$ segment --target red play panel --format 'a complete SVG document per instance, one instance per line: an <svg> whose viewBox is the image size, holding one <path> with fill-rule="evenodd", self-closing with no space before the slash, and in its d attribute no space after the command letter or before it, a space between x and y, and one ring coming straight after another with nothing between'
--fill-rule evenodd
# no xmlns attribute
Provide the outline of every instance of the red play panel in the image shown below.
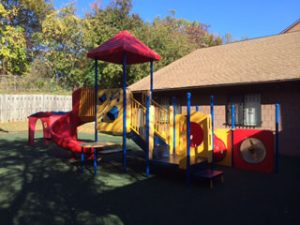
<svg viewBox="0 0 300 225"><path fill-rule="evenodd" d="M190 146L192 147L196 147L200 145L201 145L201 142L202 144L204 138L204 134L203 130L200 125L194 122L192 122L190 123L191 127L191 139Z"/></svg>
<svg viewBox="0 0 300 225"><path fill-rule="evenodd" d="M148 62L153 61L160 61L160 55L133 36L126 30L120 32L112 38L104 43L98 47L89 51L87 57L95 59L118 64L122 64L123 60L123 54L126 53L126 64L135 64Z"/></svg>
<svg viewBox="0 0 300 225"><path fill-rule="evenodd" d="M234 166L237 168L253 171L265 172L269 173L273 171L274 161L274 136L272 132L267 130L245 129L236 129L234 132Z"/></svg>

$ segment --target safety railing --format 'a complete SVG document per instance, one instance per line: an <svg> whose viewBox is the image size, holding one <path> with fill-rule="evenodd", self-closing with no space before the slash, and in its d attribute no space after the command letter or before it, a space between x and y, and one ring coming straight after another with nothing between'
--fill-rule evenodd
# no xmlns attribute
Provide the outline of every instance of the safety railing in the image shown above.
<svg viewBox="0 0 300 225"><path fill-rule="evenodd" d="M169 129L170 121L170 115L169 110L165 107L156 102L157 101L152 100L152 102L151 102L155 109L154 110L154 131L162 138L167 142L168 138Z"/></svg>
<svg viewBox="0 0 300 225"><path fill-rule="evenodd" d="M154 106L154 132L167 142L168 138L169 131L170 125L170 114L168 108L165 107L156 102L157 101L152 100L150 105ZM145 137L146 119L146 107L132 96L131 111L131 129L143 138Z"/></svg>
<svg viewBox="0 0 300 225"><path fill-rule="evenodd" d="M146 117L146 107L144 106L138 101L133 97L131 97L131 129L135 132L141 137L145 139Z"/></svg>

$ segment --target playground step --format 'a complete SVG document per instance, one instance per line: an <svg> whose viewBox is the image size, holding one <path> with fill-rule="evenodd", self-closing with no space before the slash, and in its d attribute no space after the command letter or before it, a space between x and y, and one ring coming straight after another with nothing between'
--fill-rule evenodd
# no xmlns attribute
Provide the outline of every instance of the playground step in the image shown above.
<svg viewBox="0 0 300 225"><path fill-rule="evenodd" d="M139 147L145 151L146 147L146 144L144 139L143 139L137 134L133 131L132 131L128 134L128 138L131 138Z"/></svg>
<svg viewBox="0 0 300 225"><path fill-rule="evenodd" d="M193 174L193 178L205 180L208 180L210 185L211 190L213 187L213 180L219 177L220 177L222 184L224 181L224 172L220 170L210 169L205 169L203 170L199 170L194 172Z"/></svg>
<svg viewBox="0 0 300 225"><path fill-rule="evenodd" d="M179 165L182 159L183 158L176 155L170 155L169 157L153 158L149 159L154 163L160 164L173 165ZM202 157L197 157L191 156L190 161L190 165L192 166L202 164L207 164L207 159Z"/></svg>
<svg viewBox="0 0 300 225"><path fill-rule="evenodd" d="M170 157L170 153L169 146L167 145L156 145L158 146L154 146L153 153L153 159L160 158L168 158Z"/></svg>

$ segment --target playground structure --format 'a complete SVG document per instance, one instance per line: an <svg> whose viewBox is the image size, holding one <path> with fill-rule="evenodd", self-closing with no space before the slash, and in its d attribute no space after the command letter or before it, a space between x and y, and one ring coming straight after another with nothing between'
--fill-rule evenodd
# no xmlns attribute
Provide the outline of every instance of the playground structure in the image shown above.
<svg viewBox="0 0 300 225"><path fill-rule="evenodd" d="M95 88L81 88L72 93L72 111L65 114L47 113L39 113L29 116L29 143L33 144L35 122L41 118L44 130L44 138L53 140L58 145L75 153L88 154L90 158L96 157L87 149L82 148L82 143L77 140L77 127L85 123L95 121L95 141L99 141L98 132L102 132L117 135L122 135L123 139L122 148L124 170L128 169L126 157L127 148L126 139L130 138L145 151L146 169L146 176L150 174L150 161L154 164L161 164L173 166L186 171L188 181L201 169L201 177L212 177L221 175L208 168L213 168L214 163L225 166L232 166L243 169L266 172L272 172L275 164L278 169L278 155L279 105L276 103L276 126L275 139L272 131L252 129L235 129L235 112L233 104L231 112L232 128L224 129L215 129L214 124L214 99L211 95L211 111L209 115L196 111L191 112L191 93L187 93L187 112L183 114L176 113L176 99L174 99L172 107L165 107L153 100L153 62L160 59L159 55L129 34L125 30L99 47L90 51L88 57L95 59ZM150 88L148 93L144 93L140 102L126 87L126 64L150 62ZM123 64L123 89L98 89L98 60Z"/></svg>
<svg viewBox="0 0 300 225"><path fill-rule="evenodd" d="M214 128L214 106L213 97L211 97L211 113L207 114L197 111L190 112L189 121L187 119L187 113L180 114L176 112L176 105L171 107L164 107L152 99L149 105L149 159L153 162L158 162L168 164L176 164L181 169L187 169L188 145L191 151L189 155L191 165L207 163L214 163L225 166L234 166L238 168L249 170L265 172L272 172L274 168L275 157L274 146L275 138L272 131L255 129L235 129L233 121L231 128ZM122 135L122 105L122 89L108 89L99 91L98 95L97 130L109 134L118 135ZM146 115L147 109L145 101L138 101L130 91L127 91L127 115L126 120L128 137L134 140L142 149L146 149ZM94 105L85 105L78 111L83 112L93 112ZM191 95L188 93L187 106L189 103ZM233 105L232 116L234 121L234 114L235 110ZM88 115L80 114L80 116L95 116L90 114ZM92 93L92 89L88 90L84 90ZM147 96L141 98L145 100ZM189 141L187 137L191 137Z"/></svg>
<svg viewBox="0 0 300 225"><path fill-rule="evenodd" d="M232 166L234 157L234 166L242 169L267 172L272 172L274 164L274 136L272 131L252 129L231 129L217 128L213 130L213 110L210 114L203 114L202 112L194 111L190 113L190 158L191 164L214 163L225 166ZM114 135L122 135L123 115L123 93L121 89L105 89L98 91L97 112L95 116L95 90L91 88L82 88L75 91L72 96L73 101L72 111L67 113L58 113L42 112L34 114L29 117L29 143L33 144L35 122L39 119L42 121L44 137L45 141L52 139L58 145L64 148L70 149L73 153L81 153L82 149L81 146L82 142L77 141L77 127L85 123L92 122L97 116L97 131ZM176 106L164 107L152 99L150 106L149 127L149 159L150 161L176 165L181 169L186 169L187 151L187 114L176 114ZM126 130L127 136L140 146L144 151L146 148L146 113L147 109L145 103L137 100L131 92L127 90L127 101ZM213 109L213 102L211 108Z"/></svg>

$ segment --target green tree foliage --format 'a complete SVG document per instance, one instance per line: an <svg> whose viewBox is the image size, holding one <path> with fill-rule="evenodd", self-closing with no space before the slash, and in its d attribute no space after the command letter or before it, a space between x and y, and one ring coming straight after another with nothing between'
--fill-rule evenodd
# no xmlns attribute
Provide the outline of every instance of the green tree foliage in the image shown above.
<svg viewBox="0 0 300 225"><path fill-rule="evenodd" d="M184 19L177 19L175 16L175 11L173 11L171 15L165 18L157 18L151 23L144 24L133 29L133 33L140 39L149 46L161 55L162 60L154 64L157 70L199 48L212 46L222 44L222 40L220 38L208 33L207 26L196 22L191 22ZM128 82L132 83L140 79L149 74L149 70L148 66L142 65L140 66L135 66L132 68L134 76L130 77Z"/></svg>
<svg viewBox="0 0 300 225"><path fill-rule="evenodd" d="M122 30L128 30L138 38L161 55L163 60L155 64L155 71L197 49L222 44L222 39L209 33L207 25L192 21L176 18L175 10L168 16L163 18L157 17L152 23L144 22L138 14L132 13L132 0L112 0L106 8L101 8L97 3L93 4L90 11L82 19L75 14L75 7L71 4L59 10L54 10L51 2L47 0L4 0L0 7L0 24L2 28L0 35L6 44L0 47L1 68L11 72L25 73L30 64L29 74L37 76L50 78L64 88L73 89L82 85L87 86L94 85L94 61L86 58L86 54L89 50L98 46ZM120 87L122 69L120 65L110 64L99 62L100 86L107 87ZM149 64L128 66L128 85L149 74Z"/></svg>
<svg viewBox="0 0 300 225"><path fill-rule="evenodd" d="M94 7L93 11L86 16L87 32L84 33L89 34L88 40L88 45L89 49L94 48L110 38L121 30L128 30L162 56L162 60L154 65L157 70L180 58L185 55L198 48L211 46L223 43L220 38L208 33L207 26L196 22L191 22L184 19L177 19L174 12L169 16L165 18L157 18L151 23L146 23L137 15L131 13L132 2L129 0L115 0L105 9L101 9ZM119 87L121 84L121 67L116 65L101 63L100 68L101 80L100 85L107 87ZM127 80L129 85L149 74L149 66L148 65L136 65L127 67L129 71ZM90 63L89 81L93 82L93 67Z"/></svg>
<svg viewBox="0 0 300 225"><path fill-rule="evenodd" d="M41 52L46 63L49 64L52 71L52 76L56 78L64 87L68 87L75 88L83 85L85 77L84 75L86 71L86 48L84 40L83 27L83 21L75 15L75 9L73 5L70 5L58 11L52 11L45 19L42 24L42 32L40 36L41 42L43 49Z"/></svg>
<svg viewBox="0 0 300 225"><path fill-rule="evenodd" d="M140 30L145 24L139 16L135 14L130 14L131 9L132 5L131 1L127 0L117 0L112 2L106 9L101 9L97 7L93 8L92 12L86 15L85 24L85 29L84 33L88 35L85 39L88 49L91 49L98 46L105 41L109 39L120 31L123 30L128 30L135 34L134 30ZM120 65L109 64L100 62L99 68L100 78L100 86L107 87L121 87L121 79L122 69ZM90 69L87 75L86 84L91 86L94 81L94 70L93 66L94 62L89 59L88 66ZM132 83L132 81L139 75L136 73L132 73L132 67L129 66L128 80L128 84Z"/></svg>
<svg viewBox="0 0 300 225"><path fill-rule="evenodd" d="M0 2L0 74L21 74L27 70L28 63L26 59L26 43L23 28L19 26L14 26L10 25L10 21L16 14L18 10L14 8L8 11Z"/></svg>
<svg viewBox="0 0 300 225"><path fill-rule="evenodd" d="M35 57L34 52L35 46L39 44L34 38L34 34L41 31L42 27L42 22L49 13L53 10L52 1L48 0L1 0L2 4L6 9L14 12L7 24L15 27L18 26L23 28L24 34L26 41L26 46L27 56L30 61Z"/></svg>

